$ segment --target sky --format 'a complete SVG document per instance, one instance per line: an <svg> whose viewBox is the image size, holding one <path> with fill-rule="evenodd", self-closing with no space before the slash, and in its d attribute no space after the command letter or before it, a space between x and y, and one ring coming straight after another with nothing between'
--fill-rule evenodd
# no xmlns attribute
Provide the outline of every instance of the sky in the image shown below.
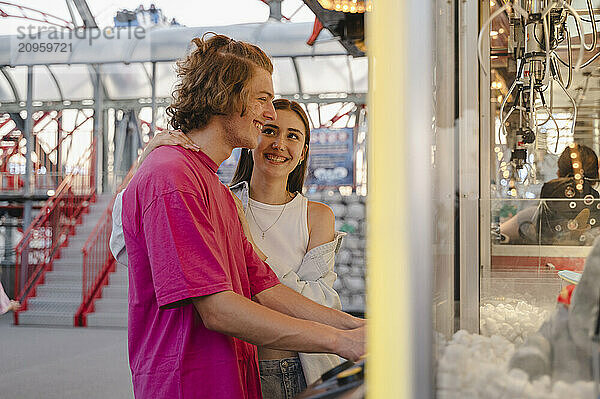
<svg viewBox="0 0 600 399"><path fill-rule="evenodd" d="M152 2L158 8L162 9L164 15L170 20L174 18L180 23L190 27L226 25L267 21L269 14L269 7L260 0L158 0L151 1L130 0L88 0L88 4L100 27L113 26L113 18L117 11L125 8L132 10L142 4L147 10ZM48 13L70 21L68 9L64 0L9 0L8 3L19 5ZM282 12L284 16L289 16L301 7L300 11L292 18L292 22L314 22L314 15L306 5L300 0L284 0L282 4ZM0 35L17 34L17 26L26 26L30 23L18 18L0 18ZM21 14L16 6L7 6L1 3L0 8L10 14ZM32 12L30 16L40 15ZM30 22L37 26L38 22Z"/></svg>

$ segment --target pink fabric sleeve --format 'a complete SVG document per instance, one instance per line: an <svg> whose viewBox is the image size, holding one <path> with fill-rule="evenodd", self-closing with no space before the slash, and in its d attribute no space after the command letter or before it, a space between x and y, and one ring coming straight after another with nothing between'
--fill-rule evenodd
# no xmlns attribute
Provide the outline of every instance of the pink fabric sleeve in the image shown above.
<svg viewBox="0 0 600 399"><path fill-rule="evenodd" d="M251 296L255 295L266 289L270 288L280 283L280 282L275 273L271 269L267 263L262 261L254 251L252 245L243 234L243 238L244 248L250 282Z"/></svg>
<svg viewBox="0 0 600 399"><path fill-rule="evenodd" d="M6 294L1 283L0 284L0 314L3 314L7 312L10 305L10 300Z"/></svg>
<svg viewBox="0 0 600 399"><path fill-rule="evenodd" d="M200 198L190 193L176 191L159 197L148 207L143 216L143 228L147 244L150 264L158 305L164 307L175 302L233 289L222 251L222 243L216 235L208 215L208 209Z"/></svg>

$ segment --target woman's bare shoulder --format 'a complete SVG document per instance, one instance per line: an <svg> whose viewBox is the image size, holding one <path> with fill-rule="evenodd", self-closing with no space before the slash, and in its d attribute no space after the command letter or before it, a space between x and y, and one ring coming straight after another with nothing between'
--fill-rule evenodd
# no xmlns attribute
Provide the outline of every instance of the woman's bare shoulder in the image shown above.
<svg viewBox="0 0 600 399"><path fill-rule="evenodd" d="M308 250L333 240L334 236L335 222L335 217L331 208L325 204L313 201L308 201L308 217L309 241Z"/></svg>

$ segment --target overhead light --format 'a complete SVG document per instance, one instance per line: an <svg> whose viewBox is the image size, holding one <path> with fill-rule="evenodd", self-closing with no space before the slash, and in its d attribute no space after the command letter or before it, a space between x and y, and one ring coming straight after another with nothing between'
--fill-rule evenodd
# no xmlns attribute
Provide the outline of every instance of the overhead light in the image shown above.
<svg viewBox="0 0 600 399"><path fill-rule="evenodd" d="M366 11L372 11L372 5L370 0L318 0L319 3L324 9L347 13L363 13Z"/></svg>

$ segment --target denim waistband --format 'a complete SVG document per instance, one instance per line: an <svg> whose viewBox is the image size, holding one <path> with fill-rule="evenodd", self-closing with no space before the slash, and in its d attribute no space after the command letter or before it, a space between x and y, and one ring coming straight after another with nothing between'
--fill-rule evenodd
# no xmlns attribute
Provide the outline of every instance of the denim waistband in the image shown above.
<svg viewBox="0 0 600 399"><path fill-rule="evenodd" d="M299 357L292 357L294 358L289 358L269 360L260 360L259 363L260 374L264 376L269 375L281 375L287 373L293 373L297 372L302 369L301 363Z"/></svg>

